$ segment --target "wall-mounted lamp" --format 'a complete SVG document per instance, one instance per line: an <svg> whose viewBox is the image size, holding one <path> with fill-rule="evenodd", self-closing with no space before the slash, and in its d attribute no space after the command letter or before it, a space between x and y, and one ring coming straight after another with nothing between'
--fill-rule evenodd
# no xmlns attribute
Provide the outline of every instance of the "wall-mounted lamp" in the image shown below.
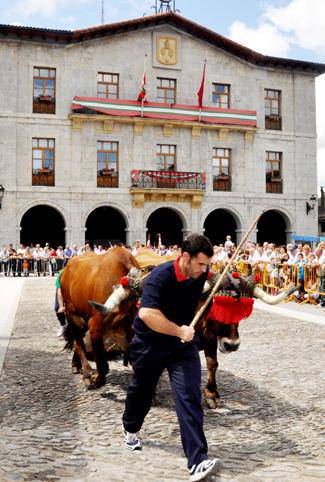
<svg viewBox="0 0 325 482"><path fill-rule="evenodd" d="M316 205L317 201L317 197L313 194L306 202L306 214L308 215L310 211L313 211Z"/></svg>
<svg viewBox="0 0 325 482"><path fill-rule="evenodd" d="M4 194L5 188L3 187L4 186L0 184L0 210L2 205L2 201Z"/></svg>

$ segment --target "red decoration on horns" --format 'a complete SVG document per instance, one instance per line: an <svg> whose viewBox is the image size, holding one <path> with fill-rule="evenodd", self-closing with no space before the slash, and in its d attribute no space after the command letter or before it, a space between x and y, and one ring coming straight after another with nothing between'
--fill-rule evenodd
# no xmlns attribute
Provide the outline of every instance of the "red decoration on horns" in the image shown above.
<svg viewBox="0 0 325 482"><path fill-rule="evenodd" d="M206 317L206 319L216 321L221 323L230 324L239 324L240 320L247 318L251 315L253 308L254 298L242 298L236 299L231 296L220 296L215 296L210 311Z"/></svg>
<svg viewBox="0 0 325 482"><path fill-rule="evenodd" d="M121 278L120 283L121 284L123 288L128 288L129 284L129 280L128 278L124 276L124 277Z"/></svg>
<svg viewBox="0 0 325 482"><path fill-rule="evenodd" d="M232 277L236 279L240 278L240 274L238 272L234 271L232 273Z"/></svg>
<svg viewBox="0 0 325 482"><path fill-rule="evenodd" d="M261 281L261 277L260 274L255 274L254 279L256 283L259 283Z"/></svg>

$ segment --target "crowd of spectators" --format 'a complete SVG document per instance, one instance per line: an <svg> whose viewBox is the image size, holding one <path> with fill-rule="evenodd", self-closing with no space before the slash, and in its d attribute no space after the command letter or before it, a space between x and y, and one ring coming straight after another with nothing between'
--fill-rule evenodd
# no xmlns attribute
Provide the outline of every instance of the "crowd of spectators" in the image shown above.
<svg viewBox="0 0 325 482"><path fill-rule="evenodd" d="M248 240L246 245L238 254L236 263L245 266L245 275L256 271L268 273L271 280L272 291L287 281L293 268L298 275L294 281L300 283L299 300L303 300L305 295L303 287L306 266L315 268L319 284L316 291L325 292L325 240L312 248L309 244L290 244L279 246L265 241L262 245ZM12 244L4 244L0 253L0 274L7 276L28 276L32 274L39 276L54 275L64 267L71 257L83 255L91 250L98 255L102 255L116 245L103 246L94 244L92 248L87 242L81 246L73 245L60 246L53 248L47 243L42 248L39 244L27 246L20 244L16 250ZM230 259L236 248L235 244L229 234L223 243L214 246L214 254L212 260L212 264L221 270ZM149 248L159 255L173 256L181 253L178 245L165 246L161 242L160 236L158 246L143 245L140 240L136 240L132 246L125 246L135 257L143 247ZM325 296L318 296L318 301L325 307Z"/></svg>

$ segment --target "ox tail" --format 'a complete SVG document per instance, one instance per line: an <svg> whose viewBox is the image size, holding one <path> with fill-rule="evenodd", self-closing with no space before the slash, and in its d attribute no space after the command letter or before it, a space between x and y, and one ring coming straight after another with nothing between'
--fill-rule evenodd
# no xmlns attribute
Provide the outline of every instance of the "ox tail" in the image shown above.
<svg viewBox="0 0 325 482"><path fill-rule="evenodd" d="M271 305L275 305L278 304L284 300L288 297L295 291L298 290L296 286L289 290L281 293L275 296L270 295L265 292L261 289L257 287L254 288L253 295L255 298L260 299L264 302Z"/></svg>

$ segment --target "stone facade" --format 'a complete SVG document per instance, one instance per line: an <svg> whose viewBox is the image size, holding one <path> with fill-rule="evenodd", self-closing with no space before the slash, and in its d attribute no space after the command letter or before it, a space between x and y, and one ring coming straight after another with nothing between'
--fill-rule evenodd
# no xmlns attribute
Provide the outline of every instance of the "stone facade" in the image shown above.
<svg viewBox="0 0 325 482"><path fill-rule="evenodd" d="M128 243L138 238L145 241L146 225L149 215L160 207L170 207L181 216L184 234L191 232L203 232L205 219L215 209L224 209L232 214L237 224L238 239L262 209L274 210L282 214L286 223L288 240L291 234L317 235L317 216L312 213L306 216L305 202L316 190L316 177L315 72L255 65L167 23L166 24L65 45L0 37L0 183L6 188L0 214L0 242L19 242L22 216L32 207L41 204L56 208L64 219L67 243L84 243L86 221L89 214L98 206L110 206L117 209L125 219ZM216 129L208 129L205 125L163 126L145 120L143 127L117 120L107 123L108 116L103 116L103 122L90 118L80 123L71 117L71 103L74 96L97 97L97 72L119 73L119 98L136 100L139 92L145 52L147 56L147 95L149 100L156 101L157 76L177 79L177 104L197 105L197 91L201 81L203 62L207 60L204 105L212 107L212 82L231 84L231 109L257 110L257 129L248 131L229 125ZM207 172L207 184L201 205L195 206L187 200L146 200L141 207L134 207L130 187L130 170L135 169L156 169L156 144L172 144L177 146L177 171ZM55 187L32 186L32 141L34 137L55 139ZM33 87L33 70L35 66L56 68L56 114L33 114L32 109ZM119 188L97 188L97 140L119 142ZM212 150L217 147L231 148L232 192L213 191L212 172ZM283 153L283 194L265 194L265 151L279 151ZM264 92L266 88L282 91L282 131L264 130ZM157 61L155 47L157 34L173 36L178 40L178 61L176 65L163 65Z"/></svg>

